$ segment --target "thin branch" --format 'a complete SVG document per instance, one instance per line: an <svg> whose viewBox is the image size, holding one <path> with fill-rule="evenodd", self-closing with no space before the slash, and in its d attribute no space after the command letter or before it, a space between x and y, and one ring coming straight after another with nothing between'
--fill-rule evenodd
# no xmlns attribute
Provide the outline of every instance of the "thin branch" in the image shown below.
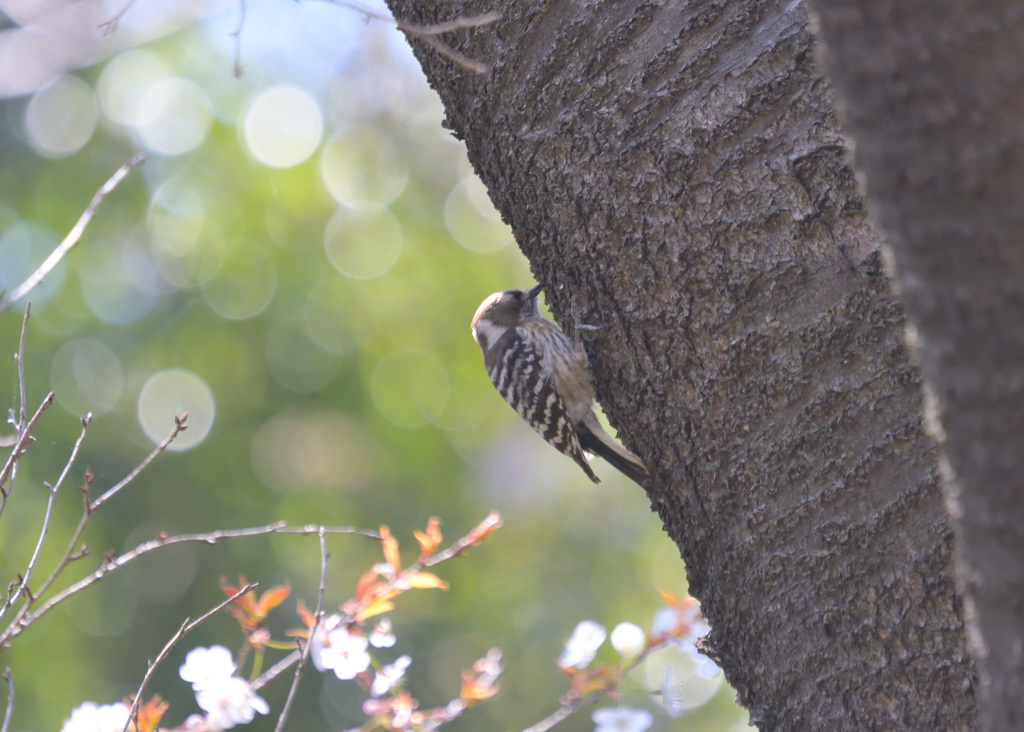
<svg viewBox="0 0 1024 732"><path fill-rule="evenodd" d="M319 531L319 537L321 561L321 571L318 600L314 616L314 622L309 634L309 638L302 649L293 680L275 728L275 732L283 732L285 723L296 695L301 678L306 665L314 637L322 618L324 598L326 589L327 573L327 564L329 556L326 550L325 532L322 526Z"/></svg>
<svg viewBox="0 0 1024 732"><path fill-rule="evenodd" d="M253 689L258 691L267 685L293 666L301 659L302 652L296 649L265 671L257 678L250 682Z"/></svg>
<svg viewBox="0 0 1024 732"><path fill-rule="evenodd" d="M492 24L500 20L502 16L495 12L487 13L477 16L460 17L446 22L424 26L405 22L379 13L353 0L330 0L336 4L350 8L363 15L367 20L371 19L394 23L397 29L419 38L441 54L466 69L481 74L485 73L490 69L487 65L472 59L456 51L440 40L439 35L459 30L477 28Z"/></svg>
<svg viewBox="0 0 1024 732"><path fill-rule="evenodd" d="M500 20L502 16L494 11L477 16L461 17L447 22L426 26L422 26L396 21L396 25L399 30L418 36L434 36L457 30L475 28L492 24Z"/></svg>
<svg viewBox="0 0 1024 732"><path fill-rule="evenodd" d="M19 390L19 410L17 420L15 420L13 409L11 413L11 423L16 429L14 444L15 448L12 453L2 475L0 475L0 515L5 507L10 491L3 488L8 470L14 471L17 460L20 456L19 448L24 439L27 426L27 418L26 391L24 377L24 357L26 334L31 311L31 304L27 304L25 311L20 334L18 351L15 355L17 367ZM13 478L11 484L13 490Z"/></svg>
<svg viewBox="0 0 1024 732"><path fill-rule="evenodd" d="M428 558L421 566L426 567L431 567L453 557L461 554L481 540L479 533L483 530L485 534L501 526L500 514L493 510L476 528L443 551Z"/></svg>
<svg viewBox="0 0 1024 732"><path fill-rule="evenodd" d="M478 543L491 532L501 526L501 518L497 512L491 512L476 527L445 550L425 559L421 557L406 569L399 573L387 583L392 588L406 577L416 574L425 567L430 567L459 555L472 546ZM294 651L266 671L250 684L256 690L261 689L298 662L302 655L299 651ZM314 527L306 527L303 533L310 533ZM380 541L379 535L373 537ZM369 537L370 532L363 533Z"/></svg>
<svg viewBox="0 0 1024 732"><path fill-rule="evenodd" d="M31 306L29 302L26 306L19 341L19 348L16 355L19 387L20 403L20 412L18 424L20 430L25 424L27 415L26 392L24 373L24 356L27 327L30 316Z"/></svg>
<svg viewBox="0 0 1024 732"><path fill-rule="evenodd" d="M103 29L105 35L109 36L115 32L121 19L130 8L134 4L135 0L127 0L124 6L105 22L101 23L99 27Z"/></svg>
<svg viewBox="0 0 1024 732"><path fill-rule="evenodd" d="M137 154L113 174L110 179L99 188L73 228L65 238L37 269L20 285L0 302L0 312L4 311L41 283L45 276L50 273L70 250L76 245L87 226L95 215L100 204L134 168L139 166L147 158L142 154Z"/></svg>
<svg viewBox="0 0 1024 732"><path fill-rule="evenodd" d="M132 706L122 732L128 732L134 720L136 728L138 725L138 712L145 689L153 673L157 667L167 656L172 648L189 632L209 618L223 610L238 598L257 588L259 583L250 583L206 613L194 621L187 617L179 629L165 645L155 660L151 662L134 698Z"/></svg>
<svg viewBox="0 0 1024 732"><path fill-rule="evenodd" d="M26 447L32 442L31 432L43 412L52 405L54 398L54 393L50 391L27 424L20 436L0 474L0 489L11 478L17 462L23 454ZM6 492L10 494L10 487Z"/></svg>
<svg viewBox="0 0 1024 732"><path fill-rule="evenodd" d="M523 732L546 732L575 713L596 703L601 699L603 693L594 693L584 697L574 697L566 699L558 710L529 728L524 729Z"/></svg>
<svg viewBox="0 0 1024 732"><path fill-rule="evenodd" d="M88 509L89 514L95 512L98 508L128 485L166 449L181 432L187 429L187 413L180 417L174 416L174 427L165 439L141 462L123 479L89 504Z"/></svg>
<svg viewBox="0 0 1024 732"><path fill-rule="evenodd" d="M246 14L246 0L239 0L239 20L236 29L228 35L234 38L234 62L233 73L236 78L241 78L243 71L240 60L241 56L241 34L245 22Z"/></svg>
<svg viewBox="0 0 1024 732"><path fill-rule="evenodd" d="M16 602L23 592L29 592L29 584L31 576L39 557L44 542L47 536L54 503L58 492L70 469L76 457L85 438L91 419L91 413L82 422L82 430L72 449L70 456L57 480L52 487L48 486L49 494L42 525L34 551L27 565L26 570L15 591L9 596L0 609L0 618Z"/></svg>
<svg viewBox="0 0 1024 732"><path fill-rule="evenodd" d="M264 526L234 530L223 530L207 533L172 536L164 536L141 544L118 557L106 561L95 571L52 597L33 612L22 612L0 636L0 648L4 647L15 637L21 634L25 628L58 605L143 555L179 544L196 543L213 545L226 540L278 534L314 535L320 533L361 535L377 538L372 532L348 527L320 527L316 526L298 527L288 526L284 521Z"/></svg>
<svg viewBox="0 0 1024 732"><path fill-rule="evenodd" d="M14 704L14 688L10 669L6 668L2 678L6 683L8 687L8 695L7 704L2 725L0 728L0 732L8 732Z"/></svg>
<svg viewBox="0 0 1024 732"><path fill-rule="evenodd" d="M469 57L453 49L435 36L426 35L420 37L422 41L434 49L443 56L447 57L461 67L478 74L486 74L489 70L489 66L481 62L476 61Z"/></svg>

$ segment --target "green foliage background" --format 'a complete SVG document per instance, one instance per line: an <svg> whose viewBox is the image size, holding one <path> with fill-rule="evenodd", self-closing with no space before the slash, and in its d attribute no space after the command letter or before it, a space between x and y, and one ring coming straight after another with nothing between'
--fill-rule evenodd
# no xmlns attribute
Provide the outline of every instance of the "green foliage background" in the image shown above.
<svg viewBox="0 0 1024 732"><path fill-rule="evenodd" d="M600 463L604 485L593 487L573 463L546 447L493 392L467 325L478 303L492 291L533 284L528 265L494 214L465 196L471 171L462 147L442 127L442 109L395 32L384 23L365 24L343 7L285 3L269 21L254 13L242 32L243 77L233 79L232 15L217 15L146 46L173 74L194 81L208 98L212 116L205 142L183 155L155 155L106 200L81 243L34 296L25 360L30 410L53 388L60 401L43 417L0 525L0 565L6 583L23 570L41 526L47 482L53 482L67 458L85 408L97 412L72 478L62 491L36 576L46 577L81 513L77 486L87 465L95 476L94 495L118 481L153 447L139 424L139 394L152 373L186 368L207 382L217 413L207 438L188 451L167 453L93 519L85 538L92 555L72 565L67 577L85 576L106 551L120 552L157 535L262 525L275 521L392 528L410 561L415 555L411 532L435 514L452 540L497 508L506 524L487 544L438 568L452 589L406 594L392 615L399 643L383 659L410 652L409 689L425 705L442 704L458 693L459 673L494 645L503 649L507 671L498 697L471 710L452 730L520 730L554 710L566 683L553 662L576 622L589 617L610 627L626 619L646 627L660 602L655 587L685 592L684 569L641 490ZM279 536L180 548L144 558L45 617L0 655L0 664L11 668L17 693L12 730L54 730L84 699L108 704L134 691L147 665L186 616L198 616L222 598L217 581L243 574L264 587L290 581L295 593L273 617L276 634L298 625L293 598L315 604L319 559L316 538ZM10 99L0 116L0 285L9 289L35 268L75 221L100 183L139 148L137 134L105 117L83 148L63 158L38 155L24 129L27 99ZM362 187L385 205L400 225L402 246L394 266L372 279L353 279L331 266L323 235L334 215L342 221L339 247L359 247L358 225L327 192L321 172L323 151L336 133L338 149L357 161L348 167L349 185ZM322 107L325 123L322 145L303 163L279 170L260 164L249 152L239 125L253 96L281 82L304 88ZM345 729L362 723L361 695L353 684L313 673L305 679L289 729ZM176 670L189 647L221 643L237 650L241 639L231 617L222 614L181 643L149 686L172 703L164 721L173 726L198 709ZM381 556L375 543L356 537L331 537L328 602L335 606L351 594L356 578ZM660 713L654 730L727 730L746 726L724 684L712 701L674 722ZM258 302L269 271L274 294L252 317L226 319L224 302ZM8 356L16 350L21 306L0 316L0 342ZM18 406L14 361L0 363L0 395L10 408ZM90 88L102 87L105 63L74 72ZM299 16L287 37L267 29L283 12ZM263 694L277 712L289 683L279 680ZM593 729L587 713L562 724L565 730ZM657 706L638 692L625 703ZM274 714L249 728L272 730ZM651 683L640 674L631 685L639 690Z"/></svg>

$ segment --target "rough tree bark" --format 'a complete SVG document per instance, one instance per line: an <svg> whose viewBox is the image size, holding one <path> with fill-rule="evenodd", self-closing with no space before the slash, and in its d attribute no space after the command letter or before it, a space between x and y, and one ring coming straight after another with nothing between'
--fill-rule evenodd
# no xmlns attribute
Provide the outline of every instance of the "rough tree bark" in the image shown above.
<svg viewBox="0 0 1024 732"><path fill-rule="evenodd" d="M979 666L981 727L993 730L1024 730L1024 326L1024 44L1024 13L1019 2L1004 0L940 5L922 0L817 0L830 69L843 98L875 214L888 233L895 256L898 288L913 323L912 339L935 401L928 422L943 451L942 473L959 547L960 571L971 651Z"/></svg>
<svg viewBox="0 0 1024 732"><path fill-rule="evenodd" d="M951 568L952 539L939 491L936 451L922 428L919 376L902 345L903 314L881 270L878 240L857 194L827 84L816 72L804 6L798 2L635 0L584 3L567 0L389 1L398 19L424 25L497 10L503 19L492 27L448 34L443 40L492 69L476 76L412 37L414 48L470 158L546 288L554 311L567 331L576 323L602 324L588 348L601 401L623 440L652 466L648 495L687 563L690 585L714 627L708 644L761 729L971 729L975 722L974 678Z"/></svg>

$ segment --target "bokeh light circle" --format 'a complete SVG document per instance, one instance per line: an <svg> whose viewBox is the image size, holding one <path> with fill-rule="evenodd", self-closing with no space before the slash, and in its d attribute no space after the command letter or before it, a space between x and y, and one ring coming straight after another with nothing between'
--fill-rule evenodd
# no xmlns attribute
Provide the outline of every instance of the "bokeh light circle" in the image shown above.
<svg viewBox="0 0 1024 732"><path fill-rule="evenodd" d="M139 102L134 122L142 143L149 151L164 155L172 156L184 154L198 147L205 140L211 126L210 106L206 95L198 85L188 79L172 77L157 82L150 86Z"/></svg>
<svg viewBox="0 0 1024 732"><path fill-rule="evenodd" d="M287 493L309 490L350 489L364 479L371 470L370 450L365 427L342 412L321 407L304 406L290 408L272 417L261 427L252 440L250 454L254 472L268 486L278 492Z"/></svg>
<svg viewBox="0 0 1024 732"><path fill-rule="evenodd" d="M58 158L70 155L82 148L94 133L98 118L93 90L87 83L74 76L62 76L33 95L26 108L25 117L25 130L32 145L39 154L52 158Z"/></svg>
<svg viewBox="0 0 1024 732"><path fill-rule="evenodd" d="M411 350L399 350L389 354L379 361L372 373L370 380L371 397L379 413L391 422L404 427L416 427L435 421L444 410L450 395L450 380L443 364L434 356L426 352Z"/></svg>
<svg viewBox="0 0 1024 732"><path fill-rule="evenodd" d="M324 245L328 259L337 270L348 277L361 280L376 278L388 272L398 260L403 244L402 228L396 217L389 210L378 204L366 202L354 209L339 208L328 222L324 237Z"/></svg>
<svg viewBox="0 0 1024 732"><path fill-rule="evenodd" d="M47 227L32 222L14 219L0 235L0 286L0 290L8 292L21 284L41 264L57 245L57 239ZM31 293L30 299L34 308L46 302L58 292L63 284L67 271L67 261L62 260Z"/></svg>
<svg viewBox="0 0 1024 732"><path fill-rule="evenodd" d="M377 331L377 320L363 308L359 307L350 291L351 285L349 280L336 276L318 283L309 294L303 320L304 332L320 347L332 353L341 354L353 352L369 342Z"/></svg>
<svg viewBox="0 0 1024 732"><path fill-rule="evenodd" d="M408 182L410 173L408 164L387 135L375 128L359 127L335 136L326 143L320 156L320 171L325 188L338 203L348 206L355 206L365 201L372 201L382 205L389 205L403 192Z"/></svg>
<svg viewBox="0 0 1024 732"><path fill-rule="evenodd" d="M269 89L260 94L247 109L242 123L244 140L250 152L256 160L270 167L283 168L295 166L310 157L319 145L323 132L323 118L319 103L305 91L294 86L280 85Z"/></svg>
<svg viewBox="0 0 1024 732"><path fill-rule="evenodd" d="M266 357L268 367L274 379L280 384L290 390L302 393L312 392L324 388L332 382L340 369L340 361L336 355L328 352L318 346L303 329L301 321L287 321L278 324L266 338Z"/></svg>
<svg viewBox="0 0 1024 732"><path fill-rule="evenodd" d="M215 415L215 405L212 393L205 381L193 372L185 369L170 369L154 373L142 388L138 401L138 416L140 424L147 437L155 443L159 443L167 437L174 425L174 417L188 413L187 430L180 433L168 449L174 451L183 451L196 446L206 438L212 426Z"/></svg>
<svg viewBox="0 0 1024 732"><path fill-rule="evenodd" d="M194 283L201 260L209 258L209 246L199 247L198 242L205 229L209 228L210 220L206 214L206 205L200 192L200 183L188 173L178 173L161 184L153 194L147 214L147 229L149 234L150 252L159 273L167 282L176 287L184 287Z"/></svg>
<svg viewBox="0 0 1024 732"><path fill-rule="evenodd" d="M217 272L202 283L202 295L208 306L221 317L231 320L243 320L251 318L263 311L271 302L277 286L277 271L269 254L258 243L236 241L223 258L217 258Z"/></svg>
<svg viewBox="0 0 1024 732"><path fill-rule="evenodd" d="M134 126L139 104L147 91L155 83L171 76L171 72L168 66L158 54L147 50L133 49L117 55L105 65L97 84L97 94L101 109L108 119L116 123L127 126Z"/></svg>
<svg viewBox="0 0 1024 732"><path fill-rule="evenodd" d="M57 401L71 414L81 417L90 412L96 417L110 411L116 406L124 387L124 374L121 361L115 352L98 340L92 339L70 341L61 347L54 356L50 371L51 385Z"/></svg>
<svg viewBox="0 0 1024 732"><path fill-rule="evenodd" d="M510 229L503 221L488 196L486 188L476 175L470 174L454 186L446 200L444 212L446 226L452 236L459 245L470 251L481 253L493 252L506 246L514 240Z"/></svg>

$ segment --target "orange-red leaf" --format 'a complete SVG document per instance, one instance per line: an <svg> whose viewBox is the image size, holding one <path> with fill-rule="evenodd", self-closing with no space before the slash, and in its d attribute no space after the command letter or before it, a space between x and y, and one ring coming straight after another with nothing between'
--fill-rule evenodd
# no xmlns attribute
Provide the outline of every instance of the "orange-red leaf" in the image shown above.
<svg viewBox="0 0 1024 732"><path fill-rule="evenodd" d="M476 677L470 672L464 671L462 675L461 696L466 702L471 704L494 696L498 692L499 688L496 684L486 684L480 683Z"/></svg>
<svg viewBox="0 0 1024 732"><path fill-rule="evenodd" d="M379 532L385 560L396 574L401 570L401 562L398 549L399 543L391 533L386 525L381 525Z"/></svg>
<svg viewBox="0 0 1024 732"><path fill-rule="evenodd" d="M156 695L147 702L141 705L138 711L138 728L139 732L154 732L157 726L169 705L158 695Z"/></svg>
<svg viewBox="0 0 1024 732"><path fill-rule="evenodd" d="M370 570L362 575L358 581L355 596L357 600L362 601L368 599L372 587L379 576L377 572L371 568Z"/></svg>
<svg viewBox="0 0 1024 732"><path fill-rule="evenodd" d="M258 603L258 611L262 619L266 617L270 611L279 605L290 595L291 588L289 582L285 584L270 588L263 594Z"/></svg>
<svg viewBox="0 0 1024 732"><path fill-rule="evenodd" d="M414 535L421 547L421 556L426 557L433 553L441 543L443 539L439 526L439 519L435 517L431 517L428 521L425 532L414 531Z"/></svg>

